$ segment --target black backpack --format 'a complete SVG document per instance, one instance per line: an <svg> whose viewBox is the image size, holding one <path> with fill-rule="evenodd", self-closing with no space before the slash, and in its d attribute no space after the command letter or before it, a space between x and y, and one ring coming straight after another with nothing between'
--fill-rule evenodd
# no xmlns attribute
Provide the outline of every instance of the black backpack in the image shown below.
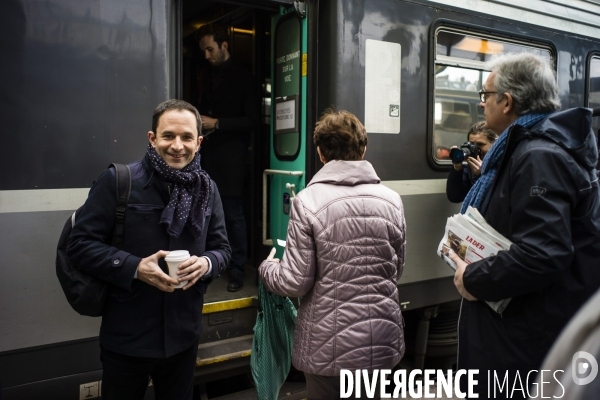
<svg viewBox="0 0 600 400"><path fill-rule="evenodd" d="M110 284L86 273L70 263L67 254L67 247L70 234L82 207L79 207L66 222L60 236L57 248L56 265L56 273L64 293L69 303L75 311L82 315L94 317L101 316L107 299L110 294ZM114 164L110 165L115 168L117 201L116 214L116 221L113 233L113 245L120 248L123 244L123 228L125 212L131 189L131 173L128 165Z"/></svg>

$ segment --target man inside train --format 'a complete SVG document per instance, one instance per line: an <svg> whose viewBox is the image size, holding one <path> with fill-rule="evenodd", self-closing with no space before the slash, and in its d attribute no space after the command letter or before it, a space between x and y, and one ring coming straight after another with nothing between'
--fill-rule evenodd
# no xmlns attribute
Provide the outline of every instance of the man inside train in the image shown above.
<svg viewBox="0 0 600 400"><path fill-rule="evenodd" d="M591 109L579 108L559 112L560 106L556 76L548 60L528 53L502 55L487 65L491 72L480 94L487 127L500 135L483 161L480 177L466 196L461 212L465 212L468 206L476 207L494 228L512 242L510 249L468 265L455 254L450 256L457 266L454 282L463 298L459 323L458 369L479 369L479 398L528 397L527 382L533 382L545 356L562 329L581 306L600 286L600 271L597 267L600 256L600 195L596 169L598 155L591 122ZM510 302L502 314L495 313L485 302L511 298ZM509 383L501 390L494 382L494 377Z"/></svg>
<svg viewBox="0 0 600 400"><path fill-rule="evenodd" d="M256 82L252 74L245 68L230 53L231 41L225 28L217 25L204 25L197 31L196 36L202 53L210 65L201 75L199 80L201 89L199 105L205 136L202 148L202 166L216 183L222 196L222 201L232 253L229 269L229 283L227 289L232 292L241 290L244 283L244 269L247 259L247 232L243 198L247 167L246 163L251 134L258 123L259 112L258 108L259 102Z"/></svg>
<svg viewBox="0 0 600 400"><path fill-rule="evenodd" d="M155 109L152 119L152 130L147 133L149 142L144 159L128 165L131 172L131 190L124 219L124 244L118 248L111 244L116 217L116 178L114 169L107 169L93 185L70 236L68 254L70 261L88 273L110 284L111 294L105 304L99 336L103 368L102 399L142 400L151 377L156 399L192 399L194 374L199 336L202 330L202 308L207 285L224 271L231 255L219 193L215 184L200 166L201 118L195 107L181 100L166 100ZM187 250L191 257L179 264L179 279L168 276L164 259L171 250Z"/></svg>

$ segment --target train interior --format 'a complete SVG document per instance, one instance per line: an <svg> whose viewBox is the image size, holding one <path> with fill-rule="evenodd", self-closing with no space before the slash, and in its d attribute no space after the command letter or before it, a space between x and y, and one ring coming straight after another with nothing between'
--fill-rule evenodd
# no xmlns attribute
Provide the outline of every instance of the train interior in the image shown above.
<svg viewBox="0 0 600 400"><path fill-rule="evenodd" d="M229 46L231 55L253 74L260 87L261 95L259 99L261 113L260 124L252 136L246 160L247 169L240 172L246 174L244 190L244 203L248 229L249 245L248 264L255 268L270 250L264 248L254 233L262 211L259 204L260 175L264 169L268 168L269 162L270 88L271 17L279 12L278 7L272 2L262 2L262 5L251 5L258 2L243 2L184 1L182 13L183 18L182 37L182 98L196 106L201 95L200 78L206 69L211 67L201 53L194 34L200 26L210 23L215 23L225 27L230 31L231 42Z"/></svg>

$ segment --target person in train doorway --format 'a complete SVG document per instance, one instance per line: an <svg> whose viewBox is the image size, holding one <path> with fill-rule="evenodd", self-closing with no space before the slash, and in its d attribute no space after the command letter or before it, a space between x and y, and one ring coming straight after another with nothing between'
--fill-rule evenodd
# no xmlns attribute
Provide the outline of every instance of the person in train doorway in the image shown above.
<svg viewBox="0 0 600 400"><path fill-rule="evenodd" d="M600 196L596 167L598 154L591 125L591 109L579 108L558 112L560 108L556 76L547 59L531 54L524 53L503 55L489 63L490 74L481 92L486 126L500 135L484 159L480 177L466 197L461 212L465 212L468 206L476 207L497 231L513 242L510 249L468 265L454 253L451 258L457 265L454 282L463 298L459 323L458 369L479 369L479 383L476 388L480 398L521 398L535 395L534 388L526 387L533 382L545 356L560 332L577 310L600 286ZM497 313L484 302L512 299L501 315ZM508 384L499 389L506 376ZM494 384L494 374L499 378L498 384Z"/></svg>
<svg viewBox="0 0 600 400"><path fill-rule="evenodd" d="M397 283L403 271L405 255L405 221L402 201L397 193L384 186L370 163L364 159L368 140L365 128L355 116L345 111L326 111L317 123L313 138L320 160L324 165L305 188L292 201L285 253L281 262L274 258L274 252L259 266L259 276L269 291L284 296L302 297L296 323L292 364L306 375L308 399L340 399L340 377L342 369L358 370L392 369L401 359L405 350L402 315L400 310ZM366 398L364 388L360 393Z"/></svg>
<svg viewBox="0 0 600 400"><path fill-rule="evenodd" d="M71 234L67 250L70 261L111 285L112 291L104 310L100 331L101 360L103 365L102 399L142 400L151 377L157 399L192 399L194 374L199 336L202 329L202 308L207 286L225 270L231 255L218 188L200 167L201 119L195 107L181 100L169 100L162 103L153 111L152 130L147 133L149 142L143 159L129 165L132 179L131 191L124 220L124 244L120 249L110 245L115 221L116 196L115 173L113 169L106 170L93 185ZM180 276L177 280L169 277L164 259L170 250L188 250L191 257L180 265ZM174 285L188 281L183 288L173 289Z"/></svg>
<svg viewBox="0 0 600 400"><path fill-rule="evenodd" d="M481 166L484 158L494 142L497 138L497 134L489 129L485 128L485 121L480 121L473 125L470 129L467 135L467 140L476 145L479 152L476 157L469 156L466 161L466 167L462 163L454 164L447 179L446 188L447 197L450 202L457 203L462 202L473 185L481 174ZM451 148L456 148L456 145Z"/></svg>
<svg viewBox="0 0 600 400"><path fill-rule="evenodd" d="M232 254L229 270L229 279L228 290L234 292L242 289L244 281L244 269L247 259L247 231L242 197L248 169L246 163L251 134L256 127L259 118L257 86L253 75L230 55L230 40L225 28L215 25L204 25L196 33L200 49L210 66L201 76L200 82L201 90L199 105L205 136L202 149L203 167L217 184L221 193Z"/></svg>

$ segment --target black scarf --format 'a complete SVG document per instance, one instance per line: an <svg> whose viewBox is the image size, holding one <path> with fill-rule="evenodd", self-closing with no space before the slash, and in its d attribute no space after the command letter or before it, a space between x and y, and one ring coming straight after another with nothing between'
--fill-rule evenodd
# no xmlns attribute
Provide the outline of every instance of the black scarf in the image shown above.
<svg viewBox="0 0 600 400"><path fill-rule="evenodd" d="M147 153L151 165L157 174L165 180L173 183L170 200L162 214L160 223L166 225L167 231L171 237L178 238L186 224L190 230L195 239L201 236L204 228L205 218L209 208L209 202L212 196L212 186L210 177L200 166L200 155L197 151L191 162L180 170L171 168L149 143Z"/></svg>

